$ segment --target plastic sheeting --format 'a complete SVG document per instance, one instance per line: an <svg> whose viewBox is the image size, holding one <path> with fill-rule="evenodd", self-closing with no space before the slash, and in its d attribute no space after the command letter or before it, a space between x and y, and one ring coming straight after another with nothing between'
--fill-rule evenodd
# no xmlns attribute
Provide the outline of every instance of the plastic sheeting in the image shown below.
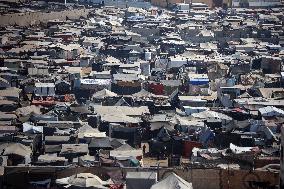
<svg viewBox="0 0 284 189"><path fill-rule="evenodd" d="M180 177L175 174L176 173L172 173L164 179L152 186L151 189L193 189L192 185L193 184L189 183Z"/></svg>
<svg viewBox="0 0 284 189"><path fill-rule="evenodd" d="M104 90L99 91L94 94L93 93L93 97L92 95L93 99L103 99L107 97L114 97L118 96L117 94L113 92L106 89L102 89Z"/></svg>
<svg viewBox="0 0 284 189"><path fill-rule="evenodd" d="M13 154L18 155L24 157L29 157L32 153L32 149L31 151L30 147L24 145L19 143L5 143L1 145L0 146L0 151L3 152L2 155L9 155Z"/></svg>
<svg viewBox="0 0 284 189"><path fill-rule="evenodd" d="M106 185L113 183L109 181L103 181L97 176L90 173L78 173L80 174L72 175L72 176L60 179L57 179L56 182L58 184L67 185L66 188L67 188L71 186L86 187L103 188L108 188L103 186Z"/></svg>
<svg viewBox="0 0 284 189"><path fill-rule="evenodd" d="M143 154L141 149L137 149L139 150L133 148L127 144L124 144L118 148L114 150L111 150L110 152L110 156L119 160L125 160L135 158L139 156L142 156Z"/></svg>
<svg viewBox="0 0 284 189"><path fill-rule="evenodd" d="M23 132L28 133L43 133L43 127L41 126L35 126L28 123L23 123Z"/></svg>
<svg viewBox="0 0 284 189"><path fill-rule="evenodd" d="M235 145L231 143L230 144L230 148L234 154L239 154L251 152L258 150L258 147L240 147Z"/></svg>

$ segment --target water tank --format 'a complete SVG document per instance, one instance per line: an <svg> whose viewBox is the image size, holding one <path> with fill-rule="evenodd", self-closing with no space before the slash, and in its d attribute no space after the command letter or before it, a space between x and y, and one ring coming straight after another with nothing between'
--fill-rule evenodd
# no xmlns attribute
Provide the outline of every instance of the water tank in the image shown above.
<svg viewBox="0 0 284 189"><path fill-rule="evenodd" d="M149 61L150 59L151 61L152 52L146 51L145 54L145 60Z"/></svg>

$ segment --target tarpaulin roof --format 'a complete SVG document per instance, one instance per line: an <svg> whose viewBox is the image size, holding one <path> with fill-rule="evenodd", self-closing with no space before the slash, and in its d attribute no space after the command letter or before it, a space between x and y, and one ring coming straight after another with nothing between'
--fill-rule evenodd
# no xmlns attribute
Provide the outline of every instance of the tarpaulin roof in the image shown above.
<svg viewBox="0 0 284 189"><path fill-rule="evenodd" d="M16 111L16 115L20 117L21 116L26 116L32 114L39 114L37 115L41 114L40 107L38 106L33 105L29 106L23 107L17 109Z"/></svg>
<svg viewBox="0 0 284 189"><path fill-rule="evenodd" d="M78 173L80 174L72 175L72 176L60 179L57 179L56 182L58 184L67 185L67 187L73 186L86 187L104 188L108 188L103 186L103 185L107 185L113 183L110 181L104 181L102 180L97 176L90 173Z"/></svg>
<svg viewBox="0 0 284 189"><path fill-rule="evenodd" d="M257 147L240 147L235 145L231 143L230 144L230 148L234 154L239 154L257 151L259 151L259 148Z"/></svg>
<svg viewBox="0 0 284 189"><path fill-rule="evenodd" d="M23 123L23 132L28 133L43 133L43 126L35 126L28 123Z"/></svg>
<svg viewBox="0 0 284 189"><path fill-rule="evenodd" d="M92 95L94 96L91 96L95 99L102 99L108 97L114 97L118 96L117 94L113 92L106 89L102 89L104 90L99 91Z"/></svg>
<svg viewBox="0 0 284 189"><path fill-rule="evenodd" d="M153 189L193 189L192 185L193 184L189 183L180 177L175 174L176 173L172 173L169 175L164 179L155 184L150 188Z"/></svg>
<svg viewBox="0 0 284 189"><path fill-rule="evenodd" d="M0 120L2 121L6 121L15 119L18 117L14 114L8 113L0 112Z"/></svg>
<svg viewBox="0 0 284 189"><path fill-rule="evenodd" d="M231 121L232 119L232 118L224 114L217 112L208 110L206 111L205 111L197 113L193 113L192 115L193 117L202 119L217 118L223 120L227 120Z"/></svg>
<svg viewBox="0 0 284 189"><path fill-rule="evenodd" d="M5 97L12 97L19 98L19 94L21 91L22 90L14 87L11 87L6 89L0 90L0 96Z"/></svg>
<svg viewBox="0 0 284 189"><path fill-rule="evenodd" d="M90 143L89 146L91 148L112 148L110 140L110 138L106 137L104 138L93 138Z"/></svg>
<svg viewBox="0 0 284 189"><path fill-rule="evenodd" d="M102 115L103 114L108 114L108 115L112 114L116 114L120 115L122 114L132 116L141 116L143 114L149 114L149 110L147 106L134 107L124 106L107 106L95 105L94 107L94 111L98 114Z"/></svg>
<svg viewBox="0 0 284 189"><path fill-rule="evenodd" d="M61 161L67 162L68 160L64 158L66 157L58 157L57 154L43 154L45 155L40 155L38 158L38 162L47 163Z"/></svg>
<svg viewBox="0 0 284 189"><path fill-rule="evenodd" d="M101 115L101 119L103 122L118 123L138 123L142 122L140 118L134 118L126 115L120 114L121 115L117 114L113 114L109 113L111 114L105 114Z"/></svg>
<svg viewBox="0 0 284 189"><path fill-rule="evenodd" d="M33 153L32 152L31 148L22 144L18 143L5 143L0 145L0 151L3 152L2 155L9 155L13 154L18 155L24 157L29 156Z"/></svg>
<svg viewBox="0 0 284 189"><path fill-rule="evenodd" d="M153 97L156 95L152 93L147 91L144 89L142 89L142 90L136 93L132 94L133 97L141 98L144 97Z"/></svg>
<svg viewBox="0 0 284 189"><path fill-rule="evenodd" d="M279 116L283 117L284 115L284 111L280 109L273 106L266 106L268 107L259 108L259 112L260 112L262 116L267 116L271 117L275 116Z"/></svg>
<svg viewBox="0 0 284 189"><path fill-rule="evenodd" d="M110 156L115 158L119 160L124 160L139 157L137 156L142 156L142 154L143 154L141 149L137 149L139 150L133 148L127 144L124 144L118 148L114 150L111 150L110 152Z"/></svg>
<svg viewBox="0 0 284 189"><path fill-rule="evenodd" d="M85 154L89 153L88 146L88 144L62 144L62 149L61 147L60 155L75 154L83 153Z"/></svg>
<svg viewBox="0 0 284 189"><path fill-rule="evenodd" d="M93 128L90 126L86 124L84 125L78 129L77 134L78 134L78 138L91 137L95 137L97 138L102 137L106 137L106 133L104 132L100 132L97 128Z"/></svg>

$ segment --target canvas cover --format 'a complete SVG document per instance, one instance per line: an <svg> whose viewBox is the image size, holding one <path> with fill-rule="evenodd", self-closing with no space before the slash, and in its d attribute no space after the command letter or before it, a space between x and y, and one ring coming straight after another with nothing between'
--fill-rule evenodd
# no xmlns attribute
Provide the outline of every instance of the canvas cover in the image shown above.
<svg viewBox="0 0 284 189"><path fill-rule="evenodd" d="M107 185L113 183L110 181L103 181L97 176L90 173L78 173L80 174L72 175L72 176L60 179L57 179L56 182L57 184L66 185L65 187L67 188L71 186L86 187L103 188L108 188L103 185Z"/></svg>
<svg viewBox="0 0 284 189"><path fill-rule="evenodd" d="M93 93L93 97L92 95L93 99L103 99L109 97L114 97L118 96L117 94L113 92L106 89L102 89L104 90L99 91L94 94Z"/></svg>
<svg viewBox="0 0 284 189"><path fill-rule="evenodd" d="M18 143L5 143L0 145L0 151L3 152L2 155L11 155L13 154L18 155L23 157L27 157L31 155L32 153L32 152L31 148L22 144Z"/></svg>
<svg viewBox="0 0 284 189"><path fill-rule="evenodd" d="M137 149L133 148L129 145L128 144L124 144L118 148L114 150L111 150L110 152L110 156L119 160L125 160L135 158L139 156L142 156L143 154L141 149Z"/></svg>
<svg viewBox="0 0 284 189"><path fill-rule="evenodd" d="M23 132L28 133L43 133L43 126L35 126L28 123L23 123Z"/></svg>
<svg viewBox="0 0 284 189"><path fill-rule="evenodd" d="M193 189L192 185L193 184L189 183L180 177L175 174L176 173L172 173L169 175L164 179L160 181L151 187L151 189Z"/></svg>

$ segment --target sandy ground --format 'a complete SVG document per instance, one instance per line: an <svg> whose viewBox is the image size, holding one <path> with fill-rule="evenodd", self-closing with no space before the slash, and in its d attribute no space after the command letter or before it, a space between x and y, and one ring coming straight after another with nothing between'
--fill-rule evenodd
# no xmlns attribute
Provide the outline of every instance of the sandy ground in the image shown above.
<svg viewBox="0 0 284 189"><path fill-rule="evenodd" d="M148 155L149 151L149 147L148 143L143 143L142 144L141 146L143 147L144 144L145 144L146 148L145 152L147 153L143 156L143 166L146 167L155 167L159 164L162 167L168 167L168 158L161 160L157 160L157 157L149 157ZM182 157L182 164L188 164L190 162L189 159L190 158Z"/></svg>
<svg viewBox="0 0 284 189"><path fill-rule="evenodd" d="M153 167L158 166L158 164L162 167L167 167L168 165L168 160L167 158L162 160L157 160L157 157L149 157L148 154L149 150L149 146L148 143L144 143L142 143L141 147L142 145L142 148L144 144L145 144L146 148L145 153L146 153L143 157L143 166L146 167Z"/></svg>

